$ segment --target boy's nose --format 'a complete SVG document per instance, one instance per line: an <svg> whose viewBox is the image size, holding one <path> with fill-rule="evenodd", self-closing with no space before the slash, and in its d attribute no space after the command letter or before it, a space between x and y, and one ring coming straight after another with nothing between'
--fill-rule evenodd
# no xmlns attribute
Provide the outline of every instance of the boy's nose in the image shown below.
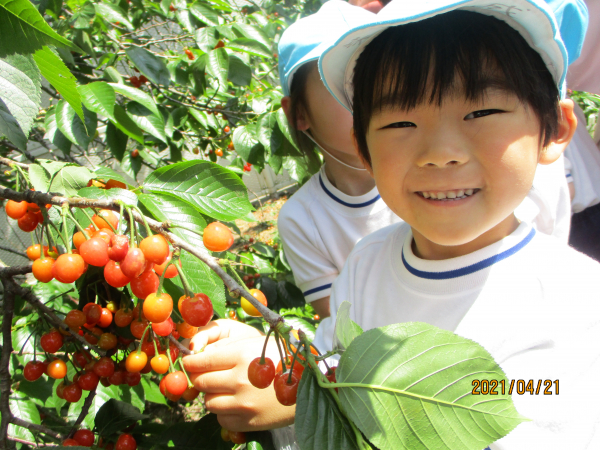
<svg viewBox="0 0 600 450"><path fill-rule="evenodd" d="M454 138L446 133L439 136L431 136L424 142L421 150L417 157L416 163L418 167L425 168L441 168L461 165L465 163L469 160L469 153L465 148L465 144L459 139Z"/></svg>

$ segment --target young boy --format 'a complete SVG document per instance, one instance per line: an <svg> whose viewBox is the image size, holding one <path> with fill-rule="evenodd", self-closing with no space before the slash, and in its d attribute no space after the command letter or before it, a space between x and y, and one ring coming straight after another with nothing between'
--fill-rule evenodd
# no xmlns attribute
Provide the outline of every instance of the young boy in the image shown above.
<svg viewBox="0 0 600 450"><path fill-rule="evenodd" d="M354 112L354 137L357 150L374 177L382 199L407 223L394 224L362 239L353 250L333 288L330 301L332 317L321 322L315 343L322 352L331 348L336 312L343 300L352 303L351 318L366 330L396 322L423 321L468 337L485 347L517 385L549 381L556 389L512 394L517 410L533 421L522 424L490 449L569 449L600 448L600 396L594 385L600 374L600 294L598 288L600 265L515 218L514 211L528 193L538 164L549 164L558 159L576 129L572 101L563 99L567 63L565 50L550 9L540 0L513 0L509 3L483 0L425 0L417 2L393 1L379 13L376 21L350 30L326 50L319 62L324 82L338 101Z"/></svg>

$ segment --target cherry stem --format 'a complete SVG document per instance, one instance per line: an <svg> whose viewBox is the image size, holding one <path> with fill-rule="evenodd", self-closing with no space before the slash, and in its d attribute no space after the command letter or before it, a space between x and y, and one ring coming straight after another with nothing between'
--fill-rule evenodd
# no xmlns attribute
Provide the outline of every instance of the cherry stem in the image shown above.
<svg viewBox="0 0 600 450"><path fill-rule="evenodd" d="M53 241L51 238L51 234L48 226L45 227L45 228L47 239L48 239L49 249L52 249L53 247Z"/></svg>
<svg viewBox="0 0 600 450"><path fill-rule="evenodd" d="M145 329L143 333L140 341L140 345L138 347L137 354L139 355L141 352L141 347L147 333L150 328L151 330L151 324L149 323Z"/></svg>
<svg viewBox="0 0 600 450"><path fill-rule="evenodd" d="M158 348L156 343L156 339L152 339L153 344L154 346L155 352L155 356L158 356L159 354Z"/></svg>
<svg viewBox="0 0 600 450"><path fill-rule="evenodd" d="M179 268L182 270L178 270L179 275L183 285L186 297L190 297L193 295L187 279L182 268ZM166 268L165 271L166 273Z"/></svg>
<svg viewBox="0 0 600 450"><path fill-rule="evenodd" d="M83 234L87 241L88 240L90 239L90 237L85 230L81 225L75 218L72 213L68 210L67 213L69 217L74 223L78 230Z"/></svg>
<svg viewBox="0 0 600 450"><path fill-rule="evenodd" d="M186 371L182 362L182 358L180 355L177 359L177 363L178 363L181 370L184 374L188 383L188 388L190 388L194 387L194 386L189 377Z"/></svg>
<svg viewBox="0 0 600 450"><path fill-rule="evenodd" d="M230 271L236 280L241 286L245 286L245 284L237 273L237 271L232 267L231 266L229 261L227 260L221 259L220 261L224 267Z"/></svg>
<svg viewBox="0 0 600 450"><path fill-rule="evenodd" d="M260 365L264 365L265 363L265 356L266 350L270 335L273 331L273 328L271 327L268 332L266 336L265 342L263 348L260 361L259 363Z"/></svg>
<svg viewBox="0 0 600 450"><path fill-rule="evenodd" d="M128 207L127 210L128 215L130 224L129 223L130 229L130 243L133 248L137 247L137 244L135 238L135 231L134 220L131 208Z"/></svg>
<svg viewBox="0 0 600 450"><path fill-rule="evenodd" d="M293 370L297 357L298 353L300 353L300 347L299 345L295 352L293 352L293 356L292 361L290 367L290 372L288 376L287 385L291 384L292 378Z"/></svg>
<svg viewBox="0 0 600 450"><path fill-rule="evenodd" d="M276 330L275 334L275 338L278 349L280 355L280 359L282 364L282 372L285 367L286 367L286 363L283 354L280 344L279 339L281 338L278 332Z"/></svg>
<svg viewBox="0 0 600 450"><path fill-rule="evenodd" d="M169 373L172 373L175 369L175 367L172 361L171 355L170 352L170 344L169 346L170 341L168 340L167 339L166 350L166 354L169 361Z"/></svg>
<svg viewBox="0 0 600 450"><path fill-rule="evenodd" d="M68 243L68 239L66 239L67 225L67 223L68 203L65 202L62 206L62 211L61 209L63 228L63 234L60 236L62 237L66 247L67 251L68 254L72 254L71 244L70 246Z"/></svg>
<svg viewBox="0 0 600 450"><path fill-rule="evenodd" d="M86 216L89 220L94 229L97 231L99 230L99 228L92 219L88 212L83 208L80 208L80 212L81 210Z"/></svg>
<svg viewBox="0 0 600 450"><path fill-rule="evenodd" d="M147 234L148 237L153 235L145 216L140 209L136 206L133 207L133 208L141 217L145 227Z"/></svg>
<svg viewBox="0 0 600 450"><path fill-rule="evenodd" d="M124 204L121 202L119 202L120 209L119 214L119 220L117 229L116 234L119 235L120 235L122 223L123 221L123 216Z"/></svg>
<svg viewBox="0 0 600 450"><path fill-rule="evenodd" d="M107 223L110 229L116 234L116 230L113 226L111 222L107 220L105 220L105 223ZM98 214L98 210L97 208L93 208L93 209L97 216ZM93 221L92 222L93 224Z"/></svg>
<svg viewBox="0 0 600 450"><path fill-rule="evenodd" d="M160 277L159 282L159 286L157 291L157 295L161 295L163 291L163 284L167 270L171 264L173 264L178 258L174 254L172 258L169 262L165 267Z"/></svg>

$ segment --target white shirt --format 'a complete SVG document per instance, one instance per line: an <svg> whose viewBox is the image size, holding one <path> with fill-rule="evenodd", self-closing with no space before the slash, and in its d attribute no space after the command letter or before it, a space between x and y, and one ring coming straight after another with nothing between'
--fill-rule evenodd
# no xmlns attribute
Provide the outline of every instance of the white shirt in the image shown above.
<svg viewBox="0 0 600 450"><path fill-rule="evenodd" d="M332 317L323 320L317 331L315 343L321 351L331 350L336 311L345 299L352 304L350 317L366 330L394 323L414 321L426 322L474 340L488 350L506 373L509 380L559 380L560 395L512 395L518 412L534 421L521 424L507 436L490 446L491 450L540 449L572 450L600 448L600 392L596 385L600 377L600 265L555 239L541 234L523 222L510 236L483 249L461 257L438 261L421 260L411 250L412 232L407 224L392 225L364 238L354 249L333 287L330 300Z"/></svg>
<svg viewBox="0 0 600 450"><path fill-rule="evenodd" d="M402 221L387 206L380 197L376 187L364 195L352 196L345 194L333 186L327 178L323 167L285 203L280 212L278 219L279 234L284 243L285 255L292 269L296 285L303 291L306 301L310 302L330 295L331 285L342 269L348 255L358 241L365 236L388 225Z"/></svg>

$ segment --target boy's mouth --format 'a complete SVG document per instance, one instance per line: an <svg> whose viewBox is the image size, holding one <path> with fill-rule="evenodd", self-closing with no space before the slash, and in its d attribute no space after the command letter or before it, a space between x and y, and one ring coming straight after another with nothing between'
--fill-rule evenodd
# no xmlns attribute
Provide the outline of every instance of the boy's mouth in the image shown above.
<svg viewBox="0 0 600 450"><path fill-rule="evenodd" d="M468 189L463 189L444 191L417 191L416 193L424 198L434 200L458 200L466 198L481 190L477 188L470 188Z"/></svg>

